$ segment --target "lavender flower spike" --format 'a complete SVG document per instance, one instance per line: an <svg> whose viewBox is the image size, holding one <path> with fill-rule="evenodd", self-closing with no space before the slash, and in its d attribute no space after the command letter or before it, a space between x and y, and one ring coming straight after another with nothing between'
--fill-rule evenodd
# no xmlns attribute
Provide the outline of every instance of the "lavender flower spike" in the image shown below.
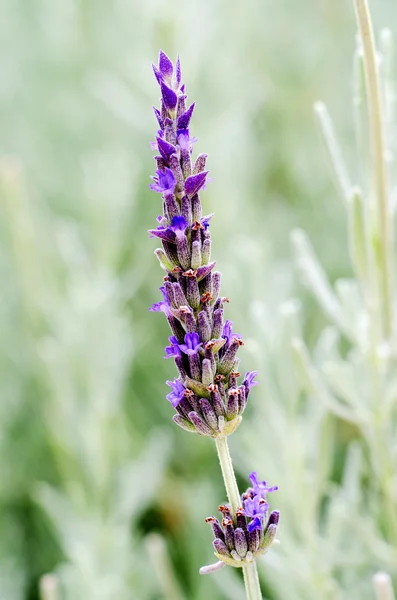
<svg viewBox="0 0 397 600"><path fill-rule="evenodd" d="M260 494L256 493L254 489L250 487L241 495L241 503L244 507L238 508L234 520L224 514L230 515L230 509L226 506L220 505L219 509L223 514L222 527L214 517L208 517L205 521L211 524L215 538L214 545L216 558L228 565L240 568L253 561L266 552L275 540L279 519L279 511L273 511L267 519L267 510L269 506ZM203 574L211 571L207 566L199 571ZM278 488L268 488L269 492ZM226 540L226 545L222 542Z"/></svg>
<svg viewBox="0 0 397 600"><path fill-rule="evenodd" d="M158 225L149 231L150 235L159 239L164 248L155 250L161 257L161 264L166 273L164 286L175 291L175 297L165 297L163 302L155 303L150 310L165 313L172 330L170 345L165 348L165 358L174 358L180 378L169 384L173 390L166 396L178 412L173 420L184 429L220 439L230 435L241 422L250 390L255 384L255 372L248 372L242 383L238 383L237 352L243 343L240 334L233 333L231 321L223 319L223 303L228 299L220 297L220 272L212 272L216 261L210 259L211 247L210 222L212 215L203 216L200 195L206 184L208 173L205 169L207 155L201 152L195 161L192 157L194 141L190 129L196 103L187 104L187 96L181 80L181 69L179 58L175 65L164 52L160 51L158 65L152 67L161 92L161 106L154 110L158 126L155 144L157 169L150 188L162 196L163 213L158 219ZM180 402L183 396L191 408L181 413Z"/></svg>
<svg viewBox="0 0 397 600"><path fill-rule="evenodd" d="M158 226L148 233L160 239L163 247L154 251L166 273L162 290L164 301L153 305L152 311L165 313L172 332L165 350L165 358L173 358L180 377L166 382L171 389L166 398L177 411L172 420L179 426L187 431L214 438L230 505L219 507L223 515L222 525L213 517L209 518L215 537L213 544L218 563L200 569L202 574L214 572L226 564L243 569L247 599L262 600L255 559L266 551L275 539L280 514L274 511L267 520L268 506L266 494L277 489L259 481L255 472L250 475L252 486L240 497L226 438L236 430L241 422L251 388L257 385L255 371L247 372L240 385L238 367L240 360L237 354L244 343L240 335L233 332L231 320L224 321L224 304L230 300L220 295L221 273L213 270L215 263L211 258L210 215L203 217L200 195L207 183L206 154L202 153L192 160L193 147L197 139L191 135L190 129L195 103L187 109L185 87L182 83L180 61L178 56L175 67L167 55L160 51L158 67L152 66L161 92L161 107L154 111L160 129L151 147L159 153L155 157L157 169L150 188L161 195L163 214L157 218Z"/></svg>

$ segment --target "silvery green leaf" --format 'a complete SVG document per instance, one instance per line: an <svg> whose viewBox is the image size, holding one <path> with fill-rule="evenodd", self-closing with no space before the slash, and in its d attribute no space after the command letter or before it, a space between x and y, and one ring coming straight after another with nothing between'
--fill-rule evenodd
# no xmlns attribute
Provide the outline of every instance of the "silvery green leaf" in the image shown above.
<svg viewBox="0 0 397 600"><path fill-rule="evenodd" d="M351 185L346 165L345 165L340 146L336 137L332 120L325 104L321 102L315 102L314 109L323 139L333 170L336 182L343 197L346 201L348 199Z"/></svg>
<svg viewBox="0 0 397 600"><path fill-rule="evenodd" d="M336 323L349 338L353 335L350 323L346 321L340 304L328 281L324 271L319 263L307 236L302 230L294 230L291 235L291 241L293 249L293 255L299 270L307 287L314 295L322 308L329 318Z"/></svg>

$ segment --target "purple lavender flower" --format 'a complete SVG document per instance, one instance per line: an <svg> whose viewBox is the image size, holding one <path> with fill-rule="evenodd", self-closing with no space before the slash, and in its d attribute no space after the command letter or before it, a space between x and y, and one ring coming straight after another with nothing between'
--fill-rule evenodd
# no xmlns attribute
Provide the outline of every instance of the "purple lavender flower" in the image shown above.
<svg viewBox="0 0 397 600"><path fill-rule="evenodd" d="M169 338L170 346L165 347L165 350L166 356L164 356L165 359L179 357L181 356L181 351L179 346L178 341L175 336L170 336Z"/></svg>
<svg viewBox="0 0 397 600"><path fill-rule="evenodd" d="M250 389L255 386L259 384L259 382L255 381L254 380L258 373L257 371L251 371L253 372L248 372L246 373L243 381L243 385L244 385Z"/></svg>
<svg viewBox="0 0 397 600"><path fill-rule="evenodd" d="M165 381L170 386L172 391L166 396L167 400L172 404L175 409L178 406L184 396L185 390L184 386L179 379L174 379L174 381Z"/></svg>
<svg viewBox="0 0 397 600"><path fill-rule="evenodd" d="M171 230L176 234L184 233L188 225L188 224L184 216L177 216L173 217L171 226L168 228Z"/></svg>
<svg viewBox="0 0 397 600"><path fill-rule="evenodd" d="M257 495L252 498L247 498L244 502L244 510L245 514L249 517L254 518L258 515L262 517L266 514L269 506L267 502L261 497L261 496Z"/></svg>
<svg viewBox="0 0 397 600"><path fill-rule="evenodd" d="M158 237L163 240L172 243L176 243L177 236L182 236L185 232L188 224L186 220L183 216L174 216L172 220L171 225L166 226L160 225L155 229L149 230L150 237ZM159 223L159 216L157 219ZM161 221L164 219L161 217Z"/></svg>
<svg viewBox="0 0 397 600"><path fill-rule="evenodd" d="M226 505L221 505L218 510L224 515L221 523L214 517L208 517L205 521L211 525L215 539L213 543L216 555L220 560L232 566L239 567L243 566L245 561L251 561L266 552L275 538L279 519L279 512L274 510L266 520L268 505L261 496L256 494L253 488L248 488L242 496L244 508L238 508L235 515L232 515L230 507Z"/></svg>
<svg viewBox="0 0 397 600"><path fill-rule="evenodd" d="M209 228L210 224L209 222L213 216L213 213L210 214L203 217L202 217L200 221L204 228L204 230L207 230Z"/></svg>
<svg viewBox="0 0 397 600"><path fill-rule="evenodd" d="M149 309L150 311L155 312L164 312L165 314L169 314L170 308L170 307L165 290L164 286L163 286L159 288L162 293L164 300L157 303L154 303Z"/></svg>
<svg viewBox="0 0 397 600"><path fill-rule="evenodd" d="M248 525L247 527L249 532L252 532L256 530L263 532L263 528L261 520L257 515Z"/></svg>
<svg viewBox="0 0 397 600"><path fill-rule="evenodd" d="M197 140L190 132L195 103L187 104L187 96L182 80L179 57L174 65L168 56L161 50L157 67L153 64L153 70L161 92L160 107L153 110L159 127L153 147L156 152L156 171L150 189L162 195L163 214L157 219L157 226L149 231L150 236L159 240L162 245L155 253L165 271L164 284L162 288L164 300L153 305L150 310L165 313L172 332L165 350L165 358L174 358L180 377L171 384L172 390L167 398L177 410L173 420L183 429L212 437L230 435L240 423L247 401L250 388L256 384L253 373L247 373L242 386L238 382L239 374L237 352L243 344L240 334L233 333L231 321L224 321L224 305L229 299L220 296L221 274L214 270L215 262L211 258L210 214L203 217L200 195L208 180L208 172L206 168L207 154L202 153L192 160L193 145Z"/></svg>
<svg viewBox="0 0 397 600"><path fill-rule="evenodd" d="M194 144L198 141L198 138L194 137L190 137L189 129L178 129L177 132L177 137L178 143L180 147L181 148L188 151L190 153L192 152Z"/></svg>
<svg viewBox="0 0 397 600"><path fill-rule="evenodd" d="M233 340L233 338L236 338L241 339L241 335L237 333L233 333L232 326L233 325L232 321L231 321L227 319L224 324L222 332L222 337L226 339L226 346L230 346Z"/></svg>
<svg viewBox="0 0 397 600"><path fill-rule="evenodd" d="M202 345L199 336L196 332L191 333L187 333L184 338L184 344L180 344L179 347L182 352L188 355L193 355L198 353Z"/></svg>
<svg viewBox="0 0 397 600"><path fill-rule="evenodd" d="M266 481L261 481L263 482L258 481L257 472L252 472L249 477L253 487L255 494L256 494L265 499L266 499L266 494L278 490L278 486L273 486L271 487L267 485Z"/></svg>
<svg viewBox="0 0 397 600"><path fill-rule="evenodd" d="M173 193L175 189L176 185L176 181L173 173L171 169L165 167L165 171L157 170L156 172L156 176L153 176L152 179L154 183L149 186L153 191L160 193Z"/></svg>

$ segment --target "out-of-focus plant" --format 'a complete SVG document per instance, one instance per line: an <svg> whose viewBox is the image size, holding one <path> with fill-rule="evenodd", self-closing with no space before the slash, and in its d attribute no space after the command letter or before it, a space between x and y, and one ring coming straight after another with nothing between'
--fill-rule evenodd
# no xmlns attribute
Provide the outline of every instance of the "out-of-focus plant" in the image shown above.
<svg viewBox="0 0 397 600"><path fill-rule="evenodd" d="M317 103L315 109L339 187L345 200L348 219L349 249L354 278L338 280L331 286L305 234L299 230L291 234L294 256L308 289L316 298L331 324L324 329L311 350L304 342L299 302L286 301L276 313L277 319L260 304L254 307L255 319L262 327L264 360L267 370L267 394L256 420L257 434L244 439L248 452L275 456L266 468L271 478L279 472L280 502L284 525L280 534L280 550L271 554L262 569L280 598L372 598L371 575L380 566L396 577L397 551L397 485L396 472L397 396L397 340L394 268L396 257L393 235L395 211L392 199L395 182L395 86L391 68L392 38L390 31L381 31L380 50L376 51L369 11L365 0L355 0L359 33L355 58L354 103L359 166L357 176L370 170L370 176L363 179L361 188L352 184L327 110L323 103ZM379 577L373 581L378 597L392 598L391 583ZM264 429L260 451L261 421L270 418L272 426ZM285 444L284 430L289 431L289 443ZM286 578L284 561L290 565ZM326 244L333 245L332 232Z"/></svg>
<svg viewBox="0 0 397 600"><path fill-rule="evenodd" d="M125 309L126 297L122 279L117 275L117 263L123 239L122 232L116 235L115 227L124 225L121 215L123 205L108 204L108 215L96 220L96 231L91 227L92 240L86 239L82 229L65 222L49 222L45 215L30 211L27 194L22 191L18 170L12 162L2 166L2 198L14 250L13 267L18 275L21 311L27 348L27 359L32 362L40 376L42 399L36 410L41 412L59 480L59 489L44 483L37 485L34 495L53 522L65 559L58 570L61 598L108 598L114 594L127 598L135 588L143 599L153 587L138 539L137 520L156 493L167 457L168 441L159 431L135 459L134 438L137 432L126 420L122 409L123 391L132 351L131 338ZM87 169L87 189L100 176L95 168ZM119 215L114 225L110 226L118 211Z"/></svg>

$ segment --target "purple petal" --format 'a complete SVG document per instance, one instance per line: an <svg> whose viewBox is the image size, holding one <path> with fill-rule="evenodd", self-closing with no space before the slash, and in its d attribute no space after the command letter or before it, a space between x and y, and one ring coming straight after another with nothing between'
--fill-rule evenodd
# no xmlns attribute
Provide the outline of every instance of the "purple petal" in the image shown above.
<svg viewBox="0 0 397 600"><path fill-rule="evenodd" d="M196 276L198 282L200 281L210 273L216 264L216 263L217 262L213 261L205 265L201 266L197 269Z"/></svg>
<svg viewBox="0 0 397 600"><path fill-rule="evenodd" d="M160 111L155 107L153 107L154 112L161 130L165 127L164 126L163 120L162 120Z"/></svg>
<svg viewBox="0 0 397 600"><path fill-rule="evenodd" d="M278 525L279 521L280 514L278 510L274 510L276 511L272 511L270 515L267 523L267 527L269 527L271 525Z"/></svg>
<svg viewBox="0 0 397 600"><path fill-rule="evenodd" d="M178 54L175 67L176 75L176 83L178 88L179 88L181 81L181 67L180 58Z"/></svg>
<svg viewBox="0 0 397 600"><path fill-rule="evenodd" d="M175 356L181 356L181 353L178 342L175 336L170 336L169 338L170 346L165 347L165 350L166 356L164 356L165 359L177 357Z"/></svg>
<svg viewBox="0 0 397 600"><path fill-rule="evenodd" d="M155 229L147 230L151 237L158 237L158 238L171 243L176 243L175 234L173 231L170 227L165 228L161 226L160 226Z"/></svg>
<svg viewBox="0 0 397 600"><path fill-rule="evenodd" d="M261 520L259 517L255 517L248 525L248 531L251 532L255 531L256 530L262 530L262 525Z"/></svg>
<svg viewBox="0 0 397 600"><path fill-rule="evenodd" d="M205 216L200 219L202 225L203 225L205 230L209 229L210 223L209 224L210 219L214 216L214 213L212 213L210 214Z"/></svg>
<svg viewBox="0 0 397 600"><path fill-rule="evenodd" d="M195 107L195 103L194 103L178 118L177 125L177 129L180 130L188 129L191 117Z"/></svg>
<svg viewBox="0 0 397 600"><path fill-rule="evenodd" d="M160 303L154 303L149 309L149 311L154 312L161 312L164 304L163 302L158 302Z"/></svg>
<svg viewBox="0 0 397 600"><path fill-rule="evenodd" d="M168 162L169 159L172 154L176 153L176 149L174 145L171 144L161 137L157 135L156 139L158 146L159 151L162 157Z"/></svg>
<svg viewBox="0 0 397 600"><path fill-rule="evenodd" d="M198 140L198 138L196 137L190 137L190 134L188 129L178 129L177 132L177 140L180 147L182 149L186 150L191 153L194 145Z"/></svg>
<svg viewBox="0 0 397 600"><path fill-rule="evenodd" d="M254 380L258 373L257 371L253 371L251 372L247 372L245 375L243 383L245 385L250 389L250 388L255 386L259 384L259 382L255 381Z"/></svg>
<svg viewBox="0 0 397 600"><path fill-rule="evenodd" d="M171 79L173 74L173 64L169 57L166 55L164 51L160 50L159 55L159 71L161 72L162 76L166 78L167 79Z"/></svg>
<svg viewBox="0 0 397 600"><path fill-rule="evenodd" d="M200 348L201 348L201 344L199 336L195 331L191 333L187 333L184 337L184 344L180 344L179 347L181 351L188 355L192 355L197 354Z"/></svg>
<svg viewBox="0 0 397 600"><path fill-rule="evenodd" d="M187 228L188 224L184 216L174 216L172 220L172 223L169 229L176 233L183 232L185 232L186 228Z"/></svg>
<svg viewBox="0 0 397 600"><path fill-rule="evenodd" d="M193 175L187 178L185 182L185 191L188 195L192 196L198 192L200 188L204 185L208 172L209 171L204 171L204 172Z"/></svg>
<svg viewBox="0 0 397 600"><path fill-rule="evenodd" d="M163 78L161 73L158 69L153 63L152 65L153 71L156 78L159 84L161 85L161 83L163 80Z"/></svg>
<svg viewBox="0 0 397 600"><path fill-rule="evenodd" d="M171 169L165 167L165 171L159 170L156 171L156 175L152 177L154 183L149 186L153 191L161 193L166 193L164 192L173 193L176 186L176 180L173 173Z"/></svg>
<svg viewBox="0 0 397 600"><path fill-rule="evenodd" d="M268 503L263 500L258 494L252 498L247 498L244 502L244 509L245 515L249 517L254 518L258 515L263 517L265 515L269 507Z"/></svg>
<svg viewBox="0 0 397 600"><path fill-rule="evenodd" d="M175 379L174 381L166 381L166 384L170 386L172 391L166 396L167 400L172 404L174 408L176 408L184 396L185 389L183 385L179 379Z"/></svg>
<svg viewBox="0 0 397 600"><path fill-rule="evenodd" d="M165 314L169 314L169 308L170 306L167 297L166 291L164 286L160 286L160 290L163 296L163 301L153 304L149 309L150 311L155 312L164 312Z"/></svg>
<svg viewBox="0 0 397 600"><path fill-rule="evenodd" d="M262 498L266 498L266 494L278 490L278 486L273 486L271 487L267 485L266 481L261 481L263 482L258 481L257 473L256 472L252 472L249 477L250 480L253 486L255 493L262 497Z"/></svg>
<svg viewBox="0 0 397 600"><path fill-rule="evenodd" d="M162 80L160 84L162 96L165 105L167 109L172 110L174 110L176 106L177 102L177 95L175 91L171 88L163 81Z"/></svg>

